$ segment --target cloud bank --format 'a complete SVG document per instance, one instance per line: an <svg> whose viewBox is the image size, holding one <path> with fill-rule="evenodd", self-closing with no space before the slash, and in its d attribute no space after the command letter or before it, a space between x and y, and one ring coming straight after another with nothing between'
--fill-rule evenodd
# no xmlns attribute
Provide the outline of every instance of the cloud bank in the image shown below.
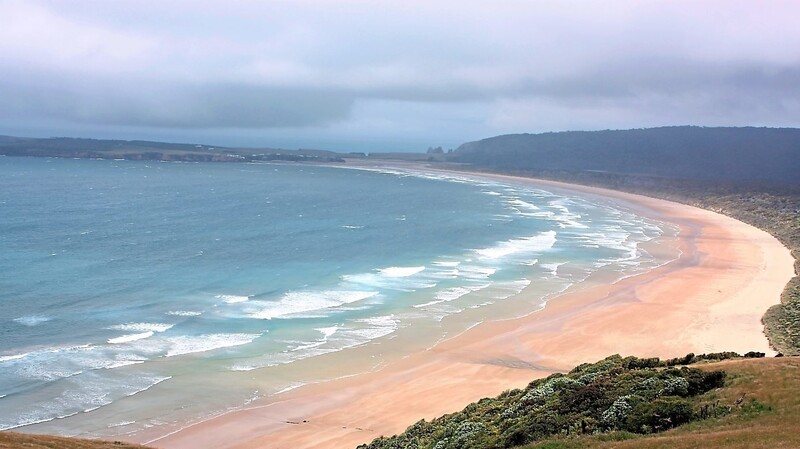
<svg viewBox="0 0 800 449"><path fill-rule="evenodd" d="M17 129L47 135L105 131L137 136L186 139L212 138L221 143L325 145L342 149L356 145L392 149L429 143L450 145L499 133L654 126L675 124L800 126L800 27L796 26L800 5L793 1L579 2L482 1L402 2L356 0L334 1L116 1L0 1L0 71L0 133L14 134Z"/></svg>

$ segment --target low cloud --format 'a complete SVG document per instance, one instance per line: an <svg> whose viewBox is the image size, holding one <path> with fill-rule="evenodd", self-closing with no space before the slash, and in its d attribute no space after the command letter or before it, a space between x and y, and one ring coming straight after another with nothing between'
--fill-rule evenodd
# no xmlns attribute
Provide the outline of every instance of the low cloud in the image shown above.
<svg viewBox="0 0 800 449"><path fill-rule="evenodd" d="M795 1L777 1L764 5L752 2L704 1L657 3L582 3L507 1L489 4L470 0L455 2L404 2L349 0L335 3L309 0L278 2L235 1L222 7L214 1L120 2L7 1L0 8L9 25L0 28L0 118L5 127L23 119L33 128L36 121L137 128L201 130L225 129L278 130L286 140L294 127L299 137L312 132L353 140L361 133L373 135L393 127L431 137L569 129L691 124L800 126L800 89L800 30L794 23L800 8Z"/></svg>
<svg viewBox="0 0 800 449"><path fill-rule="evenodd" d="M238 84L217 84L194 86L175 84L151 84L131 83L123 86L106 80L61 82L54 83L0 83L0 117L41 118L69 121L84 124L169 128L266 128L319 126L347 119L353 104L353 97L342 92L320 89L278 88L267 86L251 86Z"/></svg>

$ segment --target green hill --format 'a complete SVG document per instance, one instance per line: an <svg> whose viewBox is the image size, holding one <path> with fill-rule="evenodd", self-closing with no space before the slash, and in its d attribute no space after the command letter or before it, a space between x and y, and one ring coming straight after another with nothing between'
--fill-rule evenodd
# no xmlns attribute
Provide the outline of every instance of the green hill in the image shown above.
<svg viewBox="0 0 800 449"><path fill-rule="evenodd" d="M480 167L502 170L537 171L588 171L685 179L786 184L800 183L800 129L784 128L713 128L689 126L642 129L594 131L577 131L535 134L515 134L498 136L463 144L447 157L449 161L467 163Z"/></svg>

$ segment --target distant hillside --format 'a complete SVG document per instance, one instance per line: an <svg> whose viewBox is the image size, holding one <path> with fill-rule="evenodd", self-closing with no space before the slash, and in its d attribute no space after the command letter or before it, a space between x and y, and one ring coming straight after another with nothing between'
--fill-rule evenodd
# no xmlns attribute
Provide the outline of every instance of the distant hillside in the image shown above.
<svg viewBox="0 0 800 449"><path fill-rule="evenodd" d="M37 138L0 136L0 155L15 156L82 158L174 161L197 162L244 162L267 161L316 162L343 162L342 155L334 152L321 150L292 150L268 148L236 148L194 144L158 142L56 137L52 138Z"/></svg>
<svg viewBox="0 0 800 449"><path fill-rule="evenodd" d="M539 171L595 171L619 174L713 181L757 182L775 184L800 184L800 129L786 128L714 128L683 126L645 129L594 131L577 131L552 133L503 135L463 144L447 157L449 161L467 163L480 167L502 170Z"/></svg>

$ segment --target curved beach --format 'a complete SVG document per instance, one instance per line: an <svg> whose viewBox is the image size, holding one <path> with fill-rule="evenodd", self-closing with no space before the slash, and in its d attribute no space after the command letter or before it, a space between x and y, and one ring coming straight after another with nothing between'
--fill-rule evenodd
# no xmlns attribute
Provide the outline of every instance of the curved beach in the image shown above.
<svg viewBox="0 0 800 449"><path fill-rule="evenodd" d="M651 271L610 284L598 283L570 291L549 301L545 309L517 319L484 323L429 349L413 354L373 372L299 388L279 396L254 403L251 407L198 423L149 444L165 448L353 448L378 436L397 434L416 421L459 410L469 402L529 383L532 379L613 354L673 357L691 352L752 351L770 352L760 319L768 307L776 303L786 283L793 275L793 260L788 250L766 232L719 214L676 203L602 189L505 176L480 176L587 196L600 196L637 214L676 225L681 231L673 243L682 253L678 259Z"/></svg>

